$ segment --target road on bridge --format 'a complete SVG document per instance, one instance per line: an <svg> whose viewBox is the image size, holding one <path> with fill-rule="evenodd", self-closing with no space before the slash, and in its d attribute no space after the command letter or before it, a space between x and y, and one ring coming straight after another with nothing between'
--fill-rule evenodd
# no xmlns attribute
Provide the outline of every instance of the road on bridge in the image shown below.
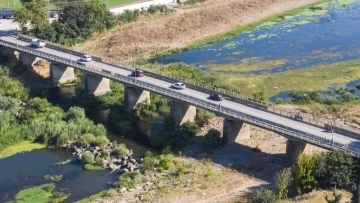
<svg viewBox="0 0 360 203"><path fill-rule="evenodd" d="M314 135L320 138L329 140L329 143L331 143L332 133L327 132L322 128L281 116L264 111L255 107L249 106L239 103L225 99L221 103L221 107L226 107L249 115L255 117L270 121L293 129ZM343 135L335 132L333 133L334 141L345 145L350 144L354 151L360 152L360 137L358 138L351 136ZM93 61L85 63L90 66L94 66L108 71L126 76L130 75L131 71L115 66L96 61ZM208 99L209 95L201 91L189 88L182 90L172 90L175 91L179 91L190 96L213 103L219 105L220 103L216 101L212 101ZM79 59L79 56L73 55L65 52L44 47L44 48L37 49L38 51L58 56L66 59L77 60ZM165 88L169 88L171 85L171 83L149 76L138 78L135 80L140 80L158 86ZM0 39L12 43L20 45L18 46L30 47L29 42L21 41L12 36L1 36Z"/></svg>

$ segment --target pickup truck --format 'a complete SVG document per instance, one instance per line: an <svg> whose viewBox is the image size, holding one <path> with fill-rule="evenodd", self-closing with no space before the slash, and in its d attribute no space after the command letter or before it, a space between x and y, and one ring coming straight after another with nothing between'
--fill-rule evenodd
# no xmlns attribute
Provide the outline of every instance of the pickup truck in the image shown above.
<svg viewBox="0 0 360 203"><path fill-rule="evenodd" d="M32 39L30 44L32 44L30 45L37 48L41 48L45 46L46 45L45 41L37 39L37 38L33 39Z"/></svg>

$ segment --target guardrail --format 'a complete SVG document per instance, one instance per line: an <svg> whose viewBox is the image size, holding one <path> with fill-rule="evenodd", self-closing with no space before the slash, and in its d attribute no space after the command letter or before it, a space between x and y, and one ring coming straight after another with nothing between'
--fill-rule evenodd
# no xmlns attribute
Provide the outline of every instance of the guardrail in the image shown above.
<svg viewBox="0 0 360 203"><path fill-rule="evenodd" d="M174 98L225 116L244 121L250 124L261 127L265 129L270 130L283 135L290 136L297 139L302 140L308 143L330 149L335 149L343 151L355 157L360 157L360 153L354 148L349 148L345 145L334 141L332 144L325 139L321 137L291 128L260 118L243 113L229 108L223 107L219 108L217 104L212 103L208 101L199 99L171 89L158 86L139 80L108 71L102 71L102 69L97 67L81 65L74 61L50 54L49 54L25 47L20 46L0 40L0 44L9 48L16 49L20 51L38 56L45 59L57 62L89 72L94 73L130 85L136 86L146 90L161 94L168 97Z"/></svg>
<svg viewBox="0 0 360 203"><path fill-rule="evenodd" d="M159 71L149 69L145 66L139 66L135 64L125 63L118 61L102 57L96 56L92 54L84 52L87 54L92 56L93 60L130 70L134 70L136 69L143 70L148 75L159 78L166 81L176 82L180 81L184 83L189 87L193 89L200 90L204 92L209 93L217 92L222 94L226 97L246 105L255 107L276 114L286 117L294 119L295 114L296 113L288 109L278 107L273 104L268 102L264 102L256 99L232 92L219 88L214 87L209 85L202 84L191 80L163 73ZM331 122L334 127L334 131L343 133L354 136L360 136L360 129L345 125L339 126L333 121L318 117L314 118L303 115L302 122L308 123L312 125L318 126L323 128ZM81 51L61 45L47 41L47 47L80 56L85 55ZM21 39L25 39L27 41L32 39L32 37L26 35L18 34Z"/></svg>

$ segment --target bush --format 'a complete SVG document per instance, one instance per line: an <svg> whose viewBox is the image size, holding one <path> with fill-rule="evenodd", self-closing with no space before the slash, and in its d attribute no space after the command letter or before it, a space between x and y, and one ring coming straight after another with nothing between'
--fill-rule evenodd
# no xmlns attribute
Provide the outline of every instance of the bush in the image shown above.
<svg viewBox="0 0 360 203"><path fill-rule="evenodd" d="M149 171L155 171L156 167L159 165L159 161L155 156L154 157L152 153L148 151L149 152L146 152L145 156L142 162L141 163L140 168L143 173Z"/></svg>
<svg viewBox="0 0 360 203"><path fill-rule="evenodd" d="M298 194L302 194L311 190L317 182L315 178L315 171L317 166L316 163L316 157L314 156L310 156L305 154L301 154L298 158L296 165L293 168L293 176L295 183L297 187Z"/></svg>
<svg viewBox="0 0 360 203"><path fill-rule="evenodd" d="M126 145L122 143L123 144L120 144L116 147L114 151L114 155L118 158L124 158L129 154L129 150L126 146Z"/></svg>
<svg viewBox="0 0 360 203"><path fill-rule="evenodd" d="M203 144L203 148L206 150L214 149L219 146L221 145L221 132L215 129L210 129L204 137Z"/></svg>
<svg viewBox="0 0 360 203"><path fill-rule="evenodd" d="M105 137L96 137L94 141L91 143L95 146L103 147L109 143L109 140Z"/></svg>
<svg viewBox="0 0 360 203"><path fill-rule="evenodd" d="M143 175L138 172L127 172L125 173L119 177L119 181L115 184L115 187L124 187L128 189L130 189L134 188L144 182L148 181L148 177L147 177Z"/></svg>
<svg viewBox="0 0 360 203"><path fill-rule="evenodd" d="M81 158L82 158L83 163L85 164L89 164L94 162L94 154L90 153L92 152L87 151L83 153Z"/></svg>
<svg viewBox="0 0 360 203"><path fill-rule="evenodd" d="M276 196L274 192L270 190L257 190L251 197L251 203L275 203L277 200Z"/></svg>
<svg viewBox="0 0 360 203"><path fill-rule="evenodd" d="M161 172L164 171L169 170L173 165L173 156L170 154L166 154L168 155L160 155L158 158L159 162L158 167Z"/></svg>
<svg viewBox="0 0 360 203"><path fill-rule="evenodd" d="M140 14L140 11L137 9L136 9L132 11L128 10L125 10L123 13L119 14L118 18L119 20L120 21L124 23L132 22L137 21L138 18Z"/></svg>
<svg viewBox="0 0 360 203"><path fill-rule="evenodd" d="M278 199L283 199L287 198L288 192L288 188L292 180L292 177L291 168L286 168L276 173L275 178L275 183L277 187L276 193Z"/></svg>
<svg viewBox="0 0 360 203"><path fill-rule="evenodd" d="M190 136L194 136L200 132L200 127L195 123L188 121L184 123L181 126L181 131L185 133L186 135Z"/></svg>
<svg viewBox="0 0 360 203"><path fill-rule="evenodd" d="M254 92L253 96L256 100L265 101L267 100L267 97L265 93L266 92L260 91L255 93Z"/></svg>
<svg viewBox="0 0 360 203"><path fill-rule="evenodd" d="M205 125L209 124L209 120L214 117L215 117L215 114L205 110L198 108L197 109L196 116L195 120L198 125L200 126L198 127L203 127Z"/></svg>
<svg viewBox="0 0 360 203"><path fill-rule="evenodd" d="M117 195L117 191L114 189L110 189L106 191L105 190L104 196L109 197L115 197Z"/></svg>

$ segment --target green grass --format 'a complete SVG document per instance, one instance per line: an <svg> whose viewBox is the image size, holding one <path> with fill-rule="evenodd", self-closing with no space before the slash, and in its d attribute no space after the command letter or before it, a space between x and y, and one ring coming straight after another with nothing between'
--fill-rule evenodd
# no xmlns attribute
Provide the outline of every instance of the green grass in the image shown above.
<svg viewBox="0 0 360 203"><path fill-rule="evenodd" d="M256 57L252 57L254 58L249 58L241 60L235 64L217 65L219 64L209 65L205 66L207 67L209 71L219 71L223 73L229 72L227 73L231 74L231 72L242 72L251 71L264 70L279 67L283 65L288 61L284 60L273 60L261 61L261 59Z"/></svg>
<svg viewBox="0 0 360 203"><path fill-rule="evenodd" d="M221 78L228 84L232 84L241 90L242 94L251 95L255 92L260 91L264 91L269 96L275 95L280 92L284 91L301 90L306 90L310 91L314 90L327 90L330 85L335 84L343 84L360 78L360 60L352 60L354 61L349 61L313 66L311 67L277 73L273 73L260 75L234 75L221 74Z"/></svg>
<svg viewBox="0 0 360 203"><path fill-rule="evenodd" d="M76 203L88 203L92 202L97 199L101 198L105 196L106 191L102 191L102 192L92 195L91 196L80 200L75 202Z"/></svg>
<svg viewBox="0 0 360 203"><path fill-rule="evenodd" d="M37 203L60 202L66 199L68 197L65 194L56 192L53 193L54 188L55 190L55 185L53 184L46 184L42 185L26 189L23 190L17 193L15 197L16 203Z"/></svg>
<svg viewBox="0 0 360 203"><path fill-rule="evenodd" d="M63 177L63 175L61 174L59 175L46 175L45 174L44 179L57 182L58 181L60 181Z"/></svg>
<svg viewBox="0 0 360 203"><path fill-rule="evenodd" d="M0 8L12 8L16 6L20 5L20 1L18 0L0 0Z"/></svg>
<svg viewBox="0 0 360 203"><path fill-rule="evenodd" d="M2 148L0 148L0 159L3 158L11 156L17 153L27 151L31 151L35 149L41 149L46 147L46 145L37 143L29 142L31 141L23 141L14 145L9 146Z"/></svg>
<svg viewBox="0 0 360 203"><path fill-rule="evenodd" d="M91 171L98 170L102 170L102 167L90 164L86 164L83 166L85 170Z"/></svg>

